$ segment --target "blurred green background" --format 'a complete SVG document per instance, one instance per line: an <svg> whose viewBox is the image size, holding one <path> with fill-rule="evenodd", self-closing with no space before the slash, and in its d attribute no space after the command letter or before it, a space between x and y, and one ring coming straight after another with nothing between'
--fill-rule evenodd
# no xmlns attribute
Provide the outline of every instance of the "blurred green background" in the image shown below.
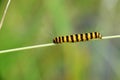
<svg viewBox="0 0 120 80"><path fill-rule="evenodd" d="M9 8L2 28L0 32L0 50L2 50L39 44L44 44L51 43L53 38L57 36L68 35L76 33L92 32L96 31L100 32L103 36L107 36L120 34L120 0L12 0ZM0 54L0 80L120 80L120 62L119 64L120 58L120 49L119 45L120 45L119 39L113 39L109 40L103 40L84 42L73 43L69 43L58 45L53 46L34 49L13 52L5 54ZM8 0L0 0L0 20L4 10Z"/></svg>

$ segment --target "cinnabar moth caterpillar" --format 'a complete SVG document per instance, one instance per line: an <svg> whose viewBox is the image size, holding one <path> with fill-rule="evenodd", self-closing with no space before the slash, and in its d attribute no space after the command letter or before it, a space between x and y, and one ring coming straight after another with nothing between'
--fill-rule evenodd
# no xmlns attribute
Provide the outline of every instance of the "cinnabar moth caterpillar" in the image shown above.
<svg viewBox="0 0 120 80"><path fill-rule="evenodd" d="M57 43L55 44L61 43L70 42L74 42L87 41L93 39L102 39L102 37L100 33L98 32L92 32L90 33L76 34L66 36L56 37L53 39L53 43Z"/></svg>

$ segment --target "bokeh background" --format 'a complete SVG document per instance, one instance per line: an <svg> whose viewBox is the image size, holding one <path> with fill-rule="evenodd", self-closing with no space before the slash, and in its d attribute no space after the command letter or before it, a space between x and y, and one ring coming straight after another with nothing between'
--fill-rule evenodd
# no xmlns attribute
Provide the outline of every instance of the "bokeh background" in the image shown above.
<svg viewBox="0 0 120 80"><path fill-rule="evenodd" d="M57 36L68 35L76 33L92 32L96 31L100 32L103 36L107 36L120 34L120 0L12 0L9 8L2 28L0 31L0 50L2 50L14 48L27 46L39 44L44 44L51 43L53 38ZM4 54L0 54L0 80L120 80L120 43L120 39L110 39L108 40L100 40L84 42L73 43L69 43L58 45L40 48L21 51L12 52ZM4 10L8 0L0 0L0 20Z"/></svg>

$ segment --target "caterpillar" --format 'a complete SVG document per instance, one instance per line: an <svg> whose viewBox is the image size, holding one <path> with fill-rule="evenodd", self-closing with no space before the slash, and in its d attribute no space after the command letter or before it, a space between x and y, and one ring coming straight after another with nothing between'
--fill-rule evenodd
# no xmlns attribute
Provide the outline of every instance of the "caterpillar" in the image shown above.
<svg viewBox="0 0 120 80"><path fill-rule="evenodd" d="M92 32L90 33L76 34L66 36L56 37L53 39L53 43L58 44L59 43L72 42L78 42L83 41L81 42L86 41L93 39L102 39L102 35L98 32Z"/></svg>

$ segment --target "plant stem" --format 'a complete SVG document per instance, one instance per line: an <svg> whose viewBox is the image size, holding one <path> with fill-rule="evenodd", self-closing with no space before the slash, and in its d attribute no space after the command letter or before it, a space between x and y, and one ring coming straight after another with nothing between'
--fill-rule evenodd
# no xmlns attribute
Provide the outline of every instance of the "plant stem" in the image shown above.
<svg viewBox="0 0 120 80"><path fill-rule="evenodd" d="M1 49L0 54L2 53L13 52L18 51L31 49L43 47L52 46L56 44L52 43L49 43L47 44L43 44L31 46L24 47L11 49L6 50L2 50Z"/></svg>
<svg viewBox="0 0 120 80"><path fill-rule="evenodd" d="M49 43L47 44L43 44L30 46L18 48L10 49L6 50L2 50L1 49L0 54L2 53L13 52L18 51L31 49L44 47L57 45L53 43ZM108 36L102 37L102 39L100 40L107 39L120 38L120 35L117 35L113 36Z"/></svg>
<svg viewBox="0 0 120 80"><path fill-rule="evenodd" d="M12 0L8 0L8 2L4 11L2 18L0 22L0 29L1 29L6 15L9 5L11 1Z"/></svg>
<svg viewBox="0 0 120 80"><path fill-rule="evenodd" d="M112 36L107 36L101 38L103 39L109 39L116 38L120 38L120 35L116 35Z"/></svg>

